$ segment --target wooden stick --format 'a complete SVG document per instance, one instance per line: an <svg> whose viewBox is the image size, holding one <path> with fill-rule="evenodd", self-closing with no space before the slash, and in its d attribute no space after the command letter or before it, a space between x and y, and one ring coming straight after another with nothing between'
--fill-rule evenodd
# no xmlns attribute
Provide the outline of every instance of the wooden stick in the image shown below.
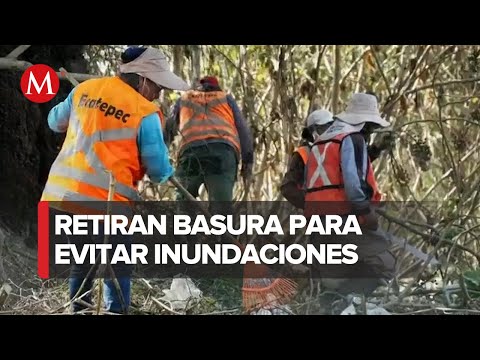
<svg viewBox="0 0 480 360"><path fill-rule="evenodd" d="M6 280L7 278L7 276L4 269L3 260L3 254L5 246L5 240L6 236L5 232L1 229L0 230L0 283Z"/></svg>
<svg viewBox="0 0 480 360"><path fill-rule="evenodd" d="M409 225L404 221L396 218L385 211L381 209L376 209L376 212L388 220L397 224L403 227L417 235L421 236L424 239L430 241L439 239L438 235L429 235L422 232Z"/></svg>
<svg viewBox="0 0 480 360"><path fill-rule="evenodd" d="M107 213L106 211L107 216L111 216L111 201L113 201L113 199L115 191L115 179L110 171L106 171L109 173L109 189L107 199ZM98 300L96 314L99 315L102 301L103 283L102 281L98 280L99 281L98 292L98 296L97 294ZM108 234L104 234L104 244L108 244L109 235Z"/></svg>
<svg viewBox="0 0 480 360"><path fill-rule="evenodd" d="M184 188L178 180L173 176L169 178L169 180L188 200L194 202L196 205L202 212L206 217L211 217L211 215L208 210L204 208L200 202L188 192L188 190ZM226 231L225 235L228 239L236 245L243 249L243 247L238 240L233 237L232 235L227 232Z"/></svg>
<svg viewBox="0 0 480 360"><path fill-rule="evenodd" d="M76 298L74 298L63 305L49 312L49 314L53 314L57 313L61 310L66 308L72 304L74 300L78 300L88 295L93 291L91 290L95 287L92 287L92 289L87 291L80 296L79 296Z"/></svg>
<svg viewBox="0 0 480 360"><path fill-rule="evenodd" d="M18 70L23 71L33 65L33 64L27 61L24 61L11 58L4 57L0 57L0 70ZM99 75L95 75L79 73L68 73L71 79L65 77L67 76L61 71L56 73L59 78L63 80L69 80L73 85L72 78L76 83L77 85L79 81L84 81L90 79L102 77Z"/></svg>
<svg viewBox="0 0 480 360"><path fill-rule="evenodd" d="M480 77L474 77L472 78L460 79L456 79L443 82L436 82L425 85L409 90L404 93L407 95L416 92L431 88L444 86L448 85L461 84L475 82L480 82Z"/></svg>
<svg viewBox="0 0 480 360"><path fill-rule="evenodd" d="M114 284L117 293L119 297L121 304L123 310L124 308L124 313L126 314L128 310L126 306L125 300L122 293L121 288L112 266L109 262L107 267ZM109 175L109 191L107 201L107 215L111 215L111 204L113 200L115 191L116 180L111 171L106 171ZM105 233L104 238L104 244L107 244L108 242L109 235Z"/></svg>
<svg viewBox="0 0 480 360"><path fill-rule="evenodd" d="M169 180L188 200L194 202L206 216L210 216L209 211L204 208L190 192L186 189L181 184L173 175Z"/></svg>
<svg viewBox="0 0 480 360"><path fill-rule="evenodd" d="M80 83L72 76L73 75L68 72L67 71L65 68L61 67L60 69L60 73L61 75L72 83L72 85L76 86Z"/></svg>
<svg viewBox="0 0 480 360"><path fill-rule="evenodd" d="M33 65L32 63L25 61L3 57L4 58L0 58L0 69L9 70L25 70L29 67Z"/></svg>
<svg viewBox="0 0 480 360"><path fill-rule="evenodd" d="M336 45L334 46L335 56L335 64L334 81L332 94L331 107L332 113L336 114L337 112L339 97L340 93L340 89L341 63L341 56L340 45Z"/></svg>
<svg viewBox="0 0 480 360"><path fill-rule="evenodd" d="M2 309L12 290L12 288L9 284L5 283L1 286L0 291L0 309Z"/></svg>
<svg viewBox="0 0 480 360"><path fill-rule="evenodd" d="M156 304L170 312L176 315L185 315L172 309L167 306L157 299L153 297L152 298L152 299Z"/></svg>

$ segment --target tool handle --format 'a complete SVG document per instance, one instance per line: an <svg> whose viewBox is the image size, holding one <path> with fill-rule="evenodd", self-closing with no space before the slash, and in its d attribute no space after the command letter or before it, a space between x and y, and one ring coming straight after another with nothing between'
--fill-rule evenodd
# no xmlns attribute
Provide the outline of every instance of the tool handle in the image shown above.
<svg viewBox="0 0 480 360"><path fill-rule="evenodd" d="M190 201L194 202L196 205L202 212L206 217L210 218L212 216L211 215L208 210L204 208L200 202L186 189L183 186L174 176L173 176L169 178L169 179L172 184ZM243 249L244 247L239 241L226 231L225 235L227 236L228 240L232 242L236 245Z"/></svg>

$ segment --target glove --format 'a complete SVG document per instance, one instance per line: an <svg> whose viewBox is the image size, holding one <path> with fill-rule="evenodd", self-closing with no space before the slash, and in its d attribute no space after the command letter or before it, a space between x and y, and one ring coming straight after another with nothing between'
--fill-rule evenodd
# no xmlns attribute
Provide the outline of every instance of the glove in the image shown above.
<svg viewBox="0 0 480 360"><path fill-rule="evenodd" d="M245 183L246 183L250 182L252 178L253 168L253 163L246 163L242 164L241 173L241 175Z"/></svg>
<svg viewBox="0 0 480 360"><path fill-rule="evenodd" d="M378 145L378 147L380 150L381 151L387 150L388 151L394 148L396 139L395 134L392 132L388 132L390 133L386 133L381 139Z"/></svg>

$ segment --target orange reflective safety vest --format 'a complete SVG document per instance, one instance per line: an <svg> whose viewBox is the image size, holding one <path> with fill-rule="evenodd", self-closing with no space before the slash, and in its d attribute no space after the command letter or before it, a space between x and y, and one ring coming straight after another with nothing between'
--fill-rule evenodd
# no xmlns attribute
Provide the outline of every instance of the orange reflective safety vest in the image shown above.
<svg viewBox="0 0 480 360"><path fill-rule="evenodd" d="M76 87L72 101L72 107L65 139L61 151L51 167L49 175L41 200L54 202L107 201L110 181L108 170L112 173L116 181L113 201L132 201L141 199L136 190L137 182L141 180L145 173L140 162L139 151L137 147L137 134L142 118L155 112L159 114L163 124L163 116L159 108L117 77L87 80ZM68 209L62 205L60 210L72 210L74 203Z"/></svg>
<svg viewBox="0 0 480 360"><path fill-rule="evenodd" d="M304 164L308 163L307 162L310 151L310 147L305 145L304 146L298 147L294 152L298 153L302 159Z"/></svg>
<svg viewBox="0 0 480 360"><path fill-rule="evenodd" d="M299 147L294 150L294 153L298 153L302 160L304 166L306 165L310 151L310 147L305 145ZM299 190L303 190L304 184L302 183L298 184L297 182L297 187Z"/></svg>
<svg viewBox="0 0 480 360"><path fill-rule="evenodd" d="M193 142L203 141L207 142L213 139L221 139L233 147L240 157L240 139L235 124L233 112L227 101L227 95L224 91L205 92L192 90L187 92L181 97L180 104L179 129L181 133L180 154L185 146Z"/></svg>
<svg viewBox="0 0 480 360"><path fill-rule="evenodd" d="M344 186L343 175L341 169L341 154L340 150L343 139L353 133L345 133L328 140L318 141L312 145L306 167L305 196L305 213L310 216L314 214L321 215L335 214L342 215L351 213L351 206L345 192ZM370 200L376 202L381 200L381 195L379 191L370 160L368 159L366 182L371 189ZM328 206L324 203L319 202L335 202Z"/></svg>

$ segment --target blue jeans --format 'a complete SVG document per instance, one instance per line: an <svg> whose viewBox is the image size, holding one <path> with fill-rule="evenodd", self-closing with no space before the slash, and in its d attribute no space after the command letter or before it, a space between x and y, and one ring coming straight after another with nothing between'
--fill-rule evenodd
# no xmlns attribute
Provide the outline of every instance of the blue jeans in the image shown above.
<svg viewBox="0 0 480 360"><path fill-rule="evenodd" d="M120 298L113 280L109 279L104 279L104 287L103 296L105 304L105 309L110 312L119 313L127 313L128 309L130 305L131 285L130 277L122 277L117 279L118 280L121 291L122 298ZM72 299L78 291L84 279L77 277L71 277L69 280L69 285L70 299ZM93 279L87 280L81 293L82 294L91 289L93 284ZM74 312L77 312L85 308L82 304L74 303L72 306ZM81 298L87 303L91 304L91 293Z"/></svg>
<svg viewBox="0 0 480 360"><path fill-rule="evenodd" d="M131 293L131 274L133 266L120 263L111 266L119 283L121 295L118 292L114 280L110 278L110 272L106 271L107 278L104 279L104 287L103 296L105 304L105 309L110 312L127 314L130 305ZM73 299L79 290L90 269L94 265L78 265L74 263L70 266L69 291L70 300ZM79 250L85 244L101 244L104 242L103 227L103 223L99 223L99 235L84 236L74 235L66 235L70 244L75 244ZM116 245L123 244L126 248L129 255L131 250L132 236L118 234L116 235L109 235L108 243L112 245L114 250ZM91 289L95 278L96 269L89 276L78 297ZM72 311L77 312L85 308L82 304L74 302L72 305ZM92 293L81 297L84 302L91 304ZM72 215L61 211L53 210L57 214L65 214Z"/></svg>

